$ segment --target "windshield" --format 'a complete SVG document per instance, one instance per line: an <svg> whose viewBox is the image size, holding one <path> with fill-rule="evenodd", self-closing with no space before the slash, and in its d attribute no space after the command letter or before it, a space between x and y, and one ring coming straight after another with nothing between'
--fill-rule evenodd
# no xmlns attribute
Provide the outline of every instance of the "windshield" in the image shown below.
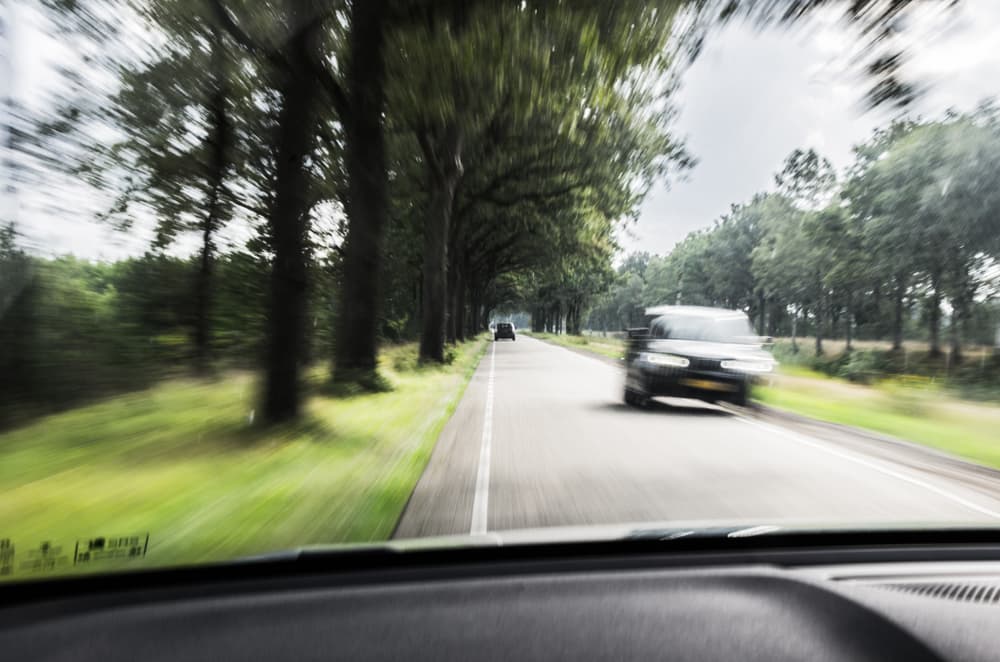
<svg viewBox="0 0 1000 662"><path fill-rule="evenodd" d="M462 546L625 536L634 531L769 531L818 527L994 527L1000 520L1000 401L1000 53L994 41L1000 13L992 0L875 3L624 0L618 2L313 0L5 0L0 18L0 581L217 563L312 545L414 544Z"/></svg>
<svg viewBox="0 0 1000 662"><path fill-rule="evenodd" d="M750 342L756 338L745 315L730 315L723 317L676 316L666 316L658 318L652 323L651 334L652 338L679 340L689 340L726 343Z"/></svg>

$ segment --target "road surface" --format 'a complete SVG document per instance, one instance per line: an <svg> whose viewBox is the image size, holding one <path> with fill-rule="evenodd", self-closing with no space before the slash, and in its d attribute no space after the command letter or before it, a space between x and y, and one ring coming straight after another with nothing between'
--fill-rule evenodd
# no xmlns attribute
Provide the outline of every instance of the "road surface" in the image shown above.
<svg viewBox="0 0 1000 662"><path fill-rule="evenodd" d="M983 489L946 472L917 468L890 453L872 453L708 405L679 400L658 402L648 411L632 409L622 404L622 370L606 361L520 335L517 341L492 342L446 428L396 530L399 538L476 533L543 527L671 521L772 524L793 523L928 523L955 522L1000 524L1000 487Z"/></svg>

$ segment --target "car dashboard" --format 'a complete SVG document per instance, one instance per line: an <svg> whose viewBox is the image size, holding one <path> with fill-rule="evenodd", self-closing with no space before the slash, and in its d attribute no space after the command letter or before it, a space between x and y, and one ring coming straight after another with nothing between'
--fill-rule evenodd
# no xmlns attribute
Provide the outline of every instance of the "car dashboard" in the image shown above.
<svg viewBox="0 0 1000 662"><path fill-rule="evenodd" d="M94 578L37 586L26 584L0 591L0 647L6 660L143 660L388 660L392 659L559 660L647 659L692 660L995 660L1000 644L1000 559L1000 546L908 548L909 553L886 547L708 550L698 553L615 554L578 547L567 556L548 549L472 555L471 562L450 563L448 553L414 561L386 555L387 562L313 560L303 563L252 563L218 572L162 572L110 580L110 585Z"/></svg>

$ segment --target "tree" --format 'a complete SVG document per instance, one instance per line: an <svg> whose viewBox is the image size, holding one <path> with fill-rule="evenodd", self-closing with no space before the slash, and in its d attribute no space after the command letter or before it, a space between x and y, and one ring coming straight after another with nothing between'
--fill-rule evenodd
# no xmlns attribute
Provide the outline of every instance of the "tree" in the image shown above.
<svg viewBox="0 0 1000 662"><path fill-rule="evenodd" d="M234 200L230 189L234 169L235 103L245 103L247 86L234 78L240 63L232 62L235 48L204 5L186 0L162 0L135 8L150 31L160 30L166 38L144 59L119 64L120 87L108 106L107 121L120 131L121 138L109 147L97 143L89 168L98 185L111 186L110 178L127 182L106 217L122 229L130 229L137 211L151 211L157 218L154 245L158 250L168 247L180 233L198 232L201 245L193 297L195 304L194 332L196 365L201 373L209 370L214 265L217 251L217 235L233 215Z"/></svg>
<svg viewBox="0 0 1000 662"><path fill-rule="evenodd" d="M424 232L422 359L441 360L445 335L449 281L460 297L467 277L463 247L472 210L480 204L513 207L521 202L548 204L556 197L580 196L594 179L578 169L582 157L590 162L587 146L576 142L581 136L604 130L612 141L625 137L613 124L629 120L623 100L641 103L632 115L638 119L660 95L639 96L637 82L650 83L652 73L662 74L671 59L666 47L676 3L626 3L627 7L510 2L497 5L446 3L437 10L427 10L423 24L398 37L400 45L395 51L405 58L406 79L399 80L392 107L415 133L425 167L428 192ZM471 204L462 204L464 180L471 166L494 170L493 164L510 163L505 147L520 148L516 138L529 133L538 141L555 141L560 151L533 154L534 160L547 163L548 173L542 174L546 188L527 186L523 169L500 175L491 187L473 188ZM626 187L633 186L650 165L633 158ZM498 62L502 69L491 76L482 76L482 61ZM610 147L621 153L626 145L599 141L594 149ZM619 156L612 155L612 165L626 162ZM467 164L466 152L480 163ZM460 306L451 305L455 317Z"/></svg>
<svg viewBox="0 0 1000 662"><path fill-rule="evenodd" d="M798 350L796 342L797 323L802 313L819 300L819 277L813 261L814 255L805 227L807 213L797 208L784 196L772 195L762 201L762 239L752 253L752 265L753 271L767 297L775 299L791 312L793 352Z"/></svg>

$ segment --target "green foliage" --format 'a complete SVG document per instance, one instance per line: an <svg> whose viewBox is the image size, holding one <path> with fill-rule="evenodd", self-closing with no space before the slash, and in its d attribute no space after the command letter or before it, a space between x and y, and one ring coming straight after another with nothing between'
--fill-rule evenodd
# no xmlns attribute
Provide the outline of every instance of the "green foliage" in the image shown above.
<svg viewBox="0 0 1000 662"><path fill-rule="evenodd" d="M872 350L856 350L846 354L846 361L843 361L837 371L837 376L844 378L852 382L867 384L873 383L880 375L884 374L884 363L879 352Z"/></svg>
<svg viewBox="0 0 1000 662"><path fill-rule="evenodd" d="M21 428L0 432L0 491L4 495L3 534L19 539L71 541L93 535L94 531L150 532L149 555L104 570L223 561L310 544L382 541L388 539L429 458L436 439L462 393L486 343L478 340L457 346L454 365L400 374L382 361L395 390L343 399L315 396L301 421L278 426L251 425L256 381L246 372L230 372L217 381L172 380L142 391L43 418ZM387 355L404 350L415 356L415 346L388 349Z"/></svg>

